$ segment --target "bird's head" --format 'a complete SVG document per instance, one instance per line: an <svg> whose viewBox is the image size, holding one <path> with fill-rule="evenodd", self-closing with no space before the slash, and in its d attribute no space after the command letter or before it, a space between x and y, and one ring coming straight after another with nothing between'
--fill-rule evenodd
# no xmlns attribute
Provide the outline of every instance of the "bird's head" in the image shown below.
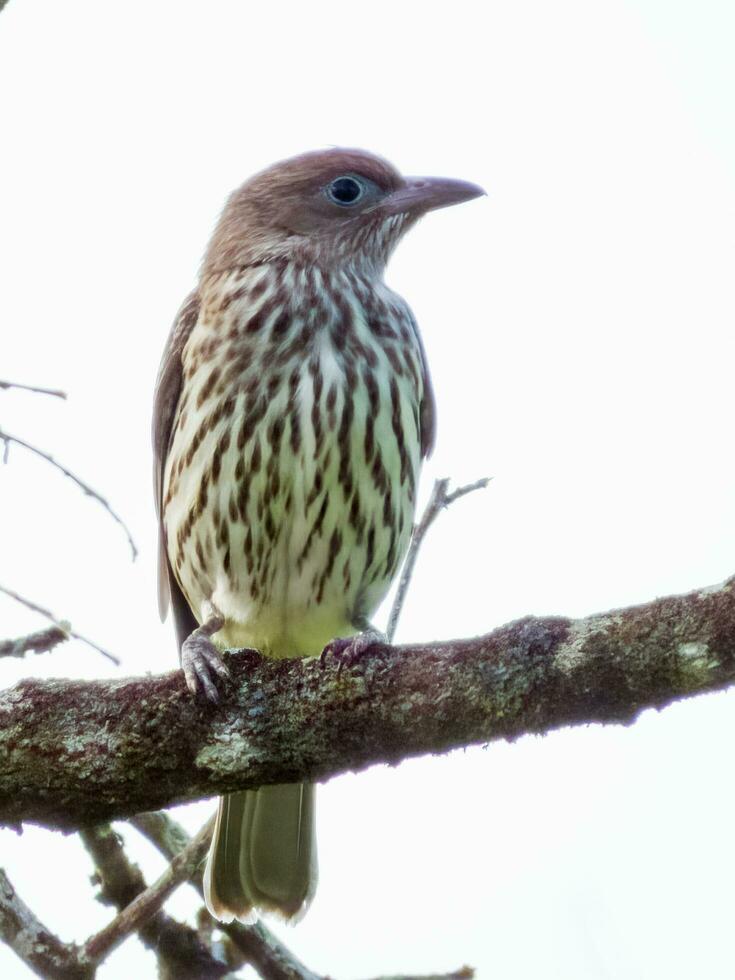
<svg viewBox="0 0 735 980"><path fill-rule="evenodd" d="M404 177L387 161L363 150L335 148L307 153L275 164L247 180L228 199L205 256L202 273L206 276L249 264L281 259L312 263L360 265L379 274L401 235L426 212L473 199L485 193L479 186L464 181L431 177Z"/></svg>

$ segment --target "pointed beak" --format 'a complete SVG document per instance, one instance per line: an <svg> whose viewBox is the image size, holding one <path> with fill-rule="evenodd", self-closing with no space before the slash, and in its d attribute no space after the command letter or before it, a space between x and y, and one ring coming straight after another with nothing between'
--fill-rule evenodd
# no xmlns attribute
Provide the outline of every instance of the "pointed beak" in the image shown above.
<svg viewBox="0 0 735 980"><path fill-rule="evenodd" d="M406 177L402 186L382 202L381 207L389 214L409 213L417 217L427 212L465 202L487 194L482 187L469 182L447 178L427 177Z"/></svg>

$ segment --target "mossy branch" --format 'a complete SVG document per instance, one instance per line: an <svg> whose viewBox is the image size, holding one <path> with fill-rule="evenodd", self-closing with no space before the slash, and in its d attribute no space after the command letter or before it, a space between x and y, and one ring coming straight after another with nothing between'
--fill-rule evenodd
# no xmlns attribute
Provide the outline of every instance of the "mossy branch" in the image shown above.
<svg viewBox="0 0 735 980"><path fill-rule="evenodd" d="M28 822L67 830L207 796L273 783L319 780L381 762L394 763L408 757L590 722L629 723L645 708L661 706L696 693L721 689L735 681L735 578L722 585L584 619L526 618L477 638L438 643L374 648L354 664L330 660L266 660L247 650L229 656L234 685L217 710L192 702L179 672L129 680L97 682L27 680L0 694L0 824Z"/></svg>

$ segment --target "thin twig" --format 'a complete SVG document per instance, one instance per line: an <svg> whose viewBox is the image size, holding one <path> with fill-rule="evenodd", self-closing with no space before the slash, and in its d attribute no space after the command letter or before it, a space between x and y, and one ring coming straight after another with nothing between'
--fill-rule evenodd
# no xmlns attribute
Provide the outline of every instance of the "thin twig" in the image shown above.
<svg viewBox="0 0 735 980"><path fill-rule="evenodd" d="M50 611L27 599L12 590L0 585L0 592L8 596L31 610L45 617L68 636L72 637L86 644L118 666L120 665L120 661L117 657L84 636L71 629L70 624L66 621L60 620Z"/></svg>
<svg viewBox="0 0 735 980"><path fill-rule="evenodd" d="M159 977L180 980L213 980L229 973L229 965L198 931L187 924L176 920L161 908L150 911L137 927L137 932L142 944L158 957ZM84 829L80 832L81 839L94 863L100 888L96 898L104 904L113 906L120 914L147 891L146 881L138 866L127 857L121 836L108 824L98 824ZM106 946L97 952L101 958L107 957L113 947ZM119 915L114 921L119 925L121 921Z"/></svg>
<svg viewBox="0 0 735 980"><path fill-rule="evenodd" d="M314 973L298 960L290 950L261 922L249 926L236 921L230 923L217 923L217 928L228 936L240 955L238 959L230 962L231 968L237 969L243 962L253 966L265 980L329 980ZM188 836L180 824L163 811L140 813L131 819L130 823L166 857L172 859L182 848L187 846ZM379 978L379 980L470 980L475 975L471 968L465 967L453 973L418 977L408 976ZM190 884L203 894L201 870L190 879Z"/></svg>
<svg viewBox="0 0 735 980"><path fill-rule="evenodd" d="M444 478L435 481L429 501L419 522L414 527L409 547L404 564L393 604L391 608L386 634L389 644L393 640L411 580L420 548L426 533L441 511L461 497L487 486L491 478L483 478L472 483L458 488L451 493L447 493L450 479Z"/></svg>
<svg viewBox="0 0 735 980"><path fill-rule="evenodd" d="M459 487L449 494L446 494L441 504L445 508L453 503L458 499L477 490L486 488L492 478L482 478L472 483Z"/></svg>
<svg viewBox="0 0 735 980"><path fill-rule="evenodd" d="M175 856L158 880L135 898L105 927L89 939L84 946L85 955L93 962L97 962L108 954L130 934L136 931L152 916L159 911L166 900L181 883L190 879L206 854L214 826L213 816L200 830L184 849Z"/></svg>
<svg viewBox="0 0 735 980"><path fill-rule="evenodd" d="M75 474L56 460L49 454L23 440L0 429L0 440L5 441L5 461L7 461L7 450L10 443L14 443L35 454L49 463L74 482L87 495L97 500L107 511L114 521L120 525L127 537L131 549L133 561L137 557L138 551L130 531L124 521L112 508L109 503L103 496Z"/></svg>
<svg viewBox="0 0 735 980"><path fill-rule="evenodd" d="M0 657L11 657L22 658L27 652L40 653L47 652L59 644L68 640L70 636L69 632L61 626L55 624L50 627L19 638L0 641Z"/></svg>
<svg viewBox="0 0 735 980"><path fill-rule="evenodd" d="M0 389L4 390L15 389L52 396L65 400L67 396L66 392L58 389L52 389L44 387L27 385L15 382L0 380Z"/></svg>

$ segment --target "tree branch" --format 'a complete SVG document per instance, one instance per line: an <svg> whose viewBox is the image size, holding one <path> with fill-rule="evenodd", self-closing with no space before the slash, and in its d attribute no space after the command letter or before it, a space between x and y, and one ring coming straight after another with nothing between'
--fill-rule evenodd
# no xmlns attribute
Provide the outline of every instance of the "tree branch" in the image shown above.
<svg viewBox="0 0 735 980"><path fill-rule="evenodd" d="M443 478L435 481L429 501L419 522L414 526L409 547L404 561L398 586L390 612L386 633L389 643L393 640L422 543L427 532L440 513L456 500L479 489L485 488L490 482L489 478L482 478L471 484L460 487L448 494L449 478Z"/></svg>
<svg viewBox="0 0 735 980"><path fill-rule="evenodd" d="M33 393L42 394L51 396L66 400L67 394L63 390L57 389L52 389L44 387L27 385L20 383L0 380L0 390L6 390L15 389Z"/></svg>
<svg viewBox="0 0 735 980"><path fill-rule="evenodd" d="M14 639L0 640L0 658L7 657L22 657L29 652L37 653L47 652L70 638L70 634L59 625L52 625L51 627Z"/></svg>
<svg viewBox="0 0 735 980"><path fill-rule="evenodd" d="M162 975L177 980L199 980L222 977L229 972L229 966L214 959L193 928L170 917L160 909L166 899L179 884L190 876L201 859L212 829L210 821L184 851L179 854L154 885L147 889L141 871L126 856L120 838L108 824L82 830L81 837L95 864L102 886L100 900L117 908L120 912L110 923L85 943L82 954L88 962L98 963L133 932L138 931L142 942L158 956Z"/></svg>
<svg viewBox="0 0 735 980"><path fill-rule="evenodd" d="M110 682L25 680L0 695L0 823L30 822L67 829L211 795L276 783L316 781L373 764L531 733L544 733L563 726L596 722L630 723L644 708L660 707L676 699L726 687L735 681L735 578L720 586L583 619L526 618L474 639L396 647L374 647L356 664L346 667L339 659L267 660L248 650L228 656L234 686L216 711L191 699L180 673Z"/></svg>
<svg viewBox="0 0 735 980"><path fill-rule="evenodd" d="M235 968L244 963L252 965L265 980L326 980L308 969L260 922L248 927L236 921L228 924L217 923L217 928L228 935L241 954L240 959L231 964ZM167 814L160 812L139 814L130 821L132 825L170 859L189 844L189 838L183 828ZM416 977L384 977L376 980L471 980L475 972L469 967L464 967L450 974ZM189 882L202 894L202 875L200 869Z"/></svg>
<svg viewBox="0 0 735 980"><path fill-rule="evenodd" d="M235 969L244 962L256 968L260 975L268 980L320 980L320 978L301 963L262 922L248 925L235 921L231 923L217 923L217 928L226 934L237 949L239 956L232 965ZM171 860L189 844L189 838L184 828L164 812L139 813L130 822L141 834L151 841L162 854ZM203 897L202 872L200 868L192 877L190 883Z"/></svg>
<svg viewBox="0 0 735 980"><path fill-rule="evenodd" d="M67 621L59 620L48 610L20 595L14 591L0 585L0 592L15 600L20 604L44 617L52 622L56 628L64 634L64 638L72 637L84 643L118 666L120 665L120 660L116 657L84 636L71 629L70 625ZM21 641L2 641L6 642L23 642ZM4 655L19 655L10 653Z"/></svg>
<svg viewBox="0 0 735 980"><path fill-rule="evenodd" d="M46 928L17 894L4 871L0 868L0 937L37 975L55 980L91 980L95 974L95 966L81 959L80 950L73 944L65 944Z"/></svg>

